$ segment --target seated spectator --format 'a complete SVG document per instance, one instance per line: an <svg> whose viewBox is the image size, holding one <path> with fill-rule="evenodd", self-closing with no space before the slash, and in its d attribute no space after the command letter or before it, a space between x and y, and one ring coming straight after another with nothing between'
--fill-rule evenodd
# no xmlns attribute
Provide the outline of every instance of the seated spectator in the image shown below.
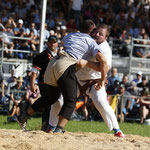
<svg viewBox="0 0 150 150"><path fill-rule="evenodd" d="M56 24L54 19L51 13L50 15L49 13L48 18L46 21L46 22L48 26L48 30L54 30L55 26L55 24Z"/></svg>
<svg viewBox="0 0 150 150"><path fill-rule="evenodd" d="M6 30L2 22L1 17L0 18L0 32L2 32L6 31Z"/></svg>
<svg viewBox="0 0 150 150"><path fill-rule="evenodd" d="M12 27L10 26L6 26L6 30L3 34L4 36L3 40L4 42L4 49L5 47L4 56L5 56L9 58L13 56L12 53L13 53L14 45L13 40L7 36L14 36L14 34L12 30Z"/></svg>
<svg viewBox="0 0 150 150"><path fill-rule="evenodd" d="M30 45L29 45L27 40L21 40L19 43L18 51L19 50L30 52ZM29 53L21 52L17 52L16 55L17 58L22 59L29 59L27 58L31 55Z"/></svg>
<svg viewBox="0 0 150 150"><path fill-rule="evenodd" d="M31 67L29 65L26 71L26 76L22 79L24 80L23 85L24 89L28 89L30 86L30 80L32 73L31 71Z"/></svg>
<svg viewBox="0 0 150 150"><path fill-rule="evenodd" d="M118 80L115 80L114 83L114 85L109 86L106 91L107 91L107 94L111 95L115 95L119 93L119 89L120 83Z"/></svg>
<svg viewBox="0 0 150 150"><path fill-rule="evenodd" d="M29 36L31 31L32 31L34 36L35 36L36 39L38 35L38 32L36 28L35 29L35 24L36 23L32 22L29 28L26 29L26 33L28 37Z"/></svg>
<svg viewBox="0 0 150 150"><path fill-rule="evenodd" d="M136 78L132 80L136 83L137 86L137 84L142 82L142 72L140 71L138 71L136 75Z"/></svg>
<svg viewBox="0 0 150 150"><path fill-rule="evenodd" d="M20 32L23 31L24 35L26 32L25 31L25 27L23 25L23 21L24 20L20 19L18 20L18 24L16 28L14 28L14 35L16 36L20 36Z"/></svg>
<svg viewBox="0 0 150 150"><path fill-rule="evenodd" d="M122 116L123 117L122 120L124 120L127 115L128 115L131 110L130 108L132 101L130 93L127 91L126 92L125 85L124 84L120 84L119 89L120 99L118 103L119 103L118 106L118 113L119 115L118 116L119 120ZM122 110L123 114L123 116L120 115ZM122 109L121 111L121 106L123 106Z"/></svg>
<svg viewBox="0 0 150 150"><path fill-rule="evenodd" d="M66 24L66 25L68 32L78 31L77 30L77 28L75 23L75 19L74 18L70 18Z"/></svg>
<svg viewBox="0 0 150 150"><path fill-rule="evenodd" d="M59 40L62 39L60 31L60 27L58 26L56 26L55 36L57 36Z"/></svg>
<svg viewBox="0 0 150 150"><path fill-rule="evenodd" d="M28 37L31 39L29 40L28 41L28 42L31 52L29 55L29 57L32 57L34 54L34 52L37 52L38 47L39 43L39 39L36 38L38 37L34 35L34 31L32 30L30 30L30 33Z"/></svg>
<svg viewBox="0 0 150 150"><path fill-rule="evenodd" d="M144 88L142 91L141 96L137 101L138 104L139 102L140 106L140 110L139 108L140 114L140 123L144 123L144 121L149 114L150 116L150 99L148 98L149 92L147 88Z"/></svg>
<svg viewBox="0 0 150 150"><path fill-rule="evenodd" d="M50 35L48 30L47 29L47 24L45 24L44 34L44 38L43 36L44 40L47 40L48 39ZM38 36L40 36L40 30L38 30Z"/></svg>
<svg viewBox="0 0 150 150"><path fill-rule="evenodd" d="M114 85L114 81L116 80L120 81L120 79L117 73L118 69L117 71L117 68L112 68L111 73L112 74L108 77L108 81L107 88Z"/></svg>
<svg viewBox="0 0 150 150"><path fill-rule="evenodd" d="M122 84L125 86L126 91L128 91L130 87L130 83L128 81L128 75L124 74L122 78L122 81L119 83Z"/></svg>
<svg viewBox="0 0 150 150"><path fill-rule="evenodd" d="M14 28L18 27L17 26L12 16L9 16L5 26L6 27L10 26L10 27Z"/></svg>
<svg viewBox="0 0 150 150"><path fill-rule="evenodd" d="M25 100L25 90L22 85L23 85L23 78L21 77L19 77L17 81L17 85L12 88L11 91L10 97L9 108L9 112L8 112L10 116L12 116L22 114L24 113L27 107L27 104Z"/></svg>
<svg viewBox="0 0 150 150"><path fill-rule="evenodd" d="M144 47L144 45L148 45L150 44L150 42L146 41L142 41L145 40L149 40L148 34L146 32L145 28L141 28L140 31L140 35L136 38L141 39L143 40L141 41L142 40L137 40L136 43L139 44L143 45L142 47L138 46L139 47L136 47L134 51L135 51L135 55L138 57L142 58L146 58L150 57L149 47L148 49L148 47Z"/></svg>
<svg viewBox="0 0 150 150"><path fill-rule="evenodd" d="M30 103L28 104L33 104L40 96L40 92L39 87L37 83L37 79L35 82L35 87L34 85L35 89L35 92L33 93L30 88L30 87L27 88L26 93L26 100Z"/></svg>
<svg viewBox="0 0 150 150"><path fill-rule="evenodd" d="M64 39L62 38L68 34L66 26L64 26L64 25L60 27L61 39Z"/></svg>
<svg viewBox="0 0 150 150"><path fill-rule="evenodd" d="M3 24L7 24L6 23L8 19L7 13L8 11L4 9L3 9L1 13L1 19Z"/></svg>
<svg viewBox="0 0 150 150"><path fill-rule="evenodd" d="M135 116L136 118L137 114L139 108L139 104L138 106L136 102L138 95L139 97L139 90L136 85L136 82L132 81L130 85L130 89L129 87L128 92L130 93L131 97L130 112L130 116L134 116L133 117Z"/></svg>
<svg viewBox="0 0 150 150"><path fill-rule="evenodd" d="M4 90L1 89L4 89L3 85L4 87L3 81L4 83L4 78L2 72L0 70L0 103L3 104L4 104L4 102L2 98L4 95Z"/></svg>
<svg viewBox="0 0 150 150"><path fill-rule="evenodd" d="M143 91L144 88L149 88L149 84L146 78L146 76L143 76L142 78L142 82L137 84L137 86L139 90L139 91Z"/></svg>
<svg viewBox="0 0 150 150"><path fill-rule="evenodd" d="M16 85L17 83L18 73L17 72L13 72L12 70L11 75L11 77L7 79L9 80L5 81L7 80L3 80L2 85L2 96L1 100L4 104L5 103L9 102L10 98L10 89Z"/></svg>

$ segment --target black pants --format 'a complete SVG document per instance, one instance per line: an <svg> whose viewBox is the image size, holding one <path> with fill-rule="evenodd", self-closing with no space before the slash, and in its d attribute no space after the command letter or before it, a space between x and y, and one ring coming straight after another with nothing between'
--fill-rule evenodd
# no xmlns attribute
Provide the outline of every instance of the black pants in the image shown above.
<svg viewBox="0 0 150 150"><path fill-rule="evenodd" d="M69 120L75 108L76 101L77 95L77 80L75 75L76 69L76 65L71 65L71 66L67 68L63 75L59 78L58 82L57 82L64 99L64 104L59 114L59 115L64 117Z"/></svg>
<svg viewBox="0 0 150 150"><path fill-rule="evenodd" d="M60 91L58 87L55 87L45 84L42 85L42 90L43 92L40 98L35 101L31 106L34 111L37 112L41 112L45 109L46 110L50 109L50 106L55 103L58 99L60 95Z"/></svg>
<svg viewBox="0 0 150 150"><path fill-rule="evenodd" d="M75 74L76 69L76 65L70 65L72 66L68 67L64 73L59 79L57 83L58 83L58 87L56 87L48 85L45 84L43 87L44 93L42 96L31 105L32 109L36 112L40 110L44 107L45 108L49 107L57 101L60 96L60 90L64 98L64 104L59 114L60 115L69 120L75 108L75 104L77 96L77 82Z"/></svg>

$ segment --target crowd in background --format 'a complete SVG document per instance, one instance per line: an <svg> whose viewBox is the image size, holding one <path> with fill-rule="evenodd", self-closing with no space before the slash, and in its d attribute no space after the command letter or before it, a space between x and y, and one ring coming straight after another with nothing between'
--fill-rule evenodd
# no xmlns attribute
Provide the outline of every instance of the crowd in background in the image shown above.
<svg viewBox="0 0 150 150"><path fill-rule="evenodd" d="M109 25L111 29L110 36L115 39L119 39L116 44L122 44L121 49L118 49L117 53L121 56L128 56L130 49L125 45L130 43L132 37L136 38L149 40L150 34L150 0L77 0L47 0L47 10L44 34L44 39L47 40L49 36L56 35L61 43L62 38L70 32L79 30L84 19L92 19L95 23L97 25L101 23L105 23ZM41 22L42 0L0 0L0 34L4 36L4 38L0 38L1 42L4 42L4 57L11 58L32 59L39 49L40 26ZM128 76L125 74L121 80L117 75L117 69L113 68L112 73L108 78L107 93L111 95L126 95L123 106L123 113L125 118L130 115L134 115L140 113L141 124L149 113L150 107L149 109L150 104L145 103L149 93L149 83L146 77L142 76L142 72L137 72L137 78L132 81L128 81ZM23 103L23 101L28 99L29 103L33 103L29 95L33 96L29 88L30 71L28 70L25 79L22 79L16 75L17 73L13 72L11 77L6 81L1 80L7 92L3 93L2 94L1 104L9 98L13 104L16 103L14 96L21 103L20 107L26 107L27 103ZM94 107L88 97L85 97L80 100L86 99L78 109L82 108L85 118L91 117ZM135 47L133 53L134 56L144 58L150 58L150 52L148 47ZM22 90L27 92L20 92L19 96L15 93L11 93L10 89L15 87L15 91L17 90L21 91ZM12 116L20 110L16 109L9 108L10 115ZM16 36L20 38L30 38L25 40L12 39L8 36ZM136 41L137 44L150 44L148 41ZM25 50L31 52L29 53L15 52L12 50ZM38 91L35 99L40 95ZM22 82L22 86L18 84Z"/></svg>
<svg viewBox="0 0 150 150"><path fill-rule="evenodd" d="M95 23L97 25L101 23L104 23L109 25L111 29L110 37L113 37L114 39L118 39L120 40L115 42L118 44L122 44L121 49L118 48L114 54L119 54L122 56L129 56L130 49L125 45L130 43L132 37L140 39L149 39L150 27L150 4L149 0L121 0L123 1L115 0L53 0L47 0L47 8L45 28L44 35L45 41L51 35L57 35L60 40L70 31L75 31L79 30L83 20L88 19L92 19ZM0 15L0 26L1 34L5 35L4 41L5 43L5 56L8 57L28 58L32 57L33 53L38 51L39 44L40 28L41 20L42 4L42 0L0 0L0 7L1 8ZM137 47L134 50L133 55L138 57L145 58L150 57L149 48ZM8 38L7 36L27 37L32 40L23 40L19 41ZM32 52L30 54L18 53L13 53L13 49L22 50L27 50ZM147 42L136 41L136 43L143 44L150 44Z"/></svg>

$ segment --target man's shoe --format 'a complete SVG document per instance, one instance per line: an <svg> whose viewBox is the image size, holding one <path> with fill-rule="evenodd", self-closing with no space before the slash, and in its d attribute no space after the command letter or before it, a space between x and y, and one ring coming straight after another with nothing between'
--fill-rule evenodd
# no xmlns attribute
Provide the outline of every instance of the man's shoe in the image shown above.
<svg viewBox="0 0 150 150"><path fill-rule="evenodd" d="M56 127L49 125L46 131L46 133L50 133L55 131Z"/></svg>
<svg viewBox="0 0 150 150"><path fill-rule="evenodd" d="M26 131L26 123L27 121L30 117L27 115L21 116L23 115L20 115L16 117L17 119L17 121L18 123L21 128L22 129L24 130L22 131Z"/></svg>
<svg viewBox="0 0 150 150"><path fill-rule="evenodd" d="M121 130L120 130L114 134L114 136L121 137L121 138L125 138L125 136Z"/></svg>
<svg viewBox="0 0 150 150"><path fill-rule="evenodd" d="M65 130L60 128L55 127L57 128L52 132L55 133L65 133Z"/></svg>
<svg viewBox="0 0 150 150"><path fill-rule="evenodd" d="M24 123L23 123L21 127L23 131L27 131L26 126L27 122L26 122Z"/></svg>

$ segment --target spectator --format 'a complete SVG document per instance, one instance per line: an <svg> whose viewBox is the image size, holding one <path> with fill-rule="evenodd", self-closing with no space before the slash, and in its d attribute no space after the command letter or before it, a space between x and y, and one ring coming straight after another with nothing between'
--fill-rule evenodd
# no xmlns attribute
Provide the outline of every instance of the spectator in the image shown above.
<svg viewBox="0 0 150 150"><path fill-rule="evenodd" d="M26 71L26 76L22 79L24 80L23 85L24 89L28 89L30 86L30 79L32 74L31 69L31 67L29 66Z"/></svg>
<svg viewBox="0 0 150 150"><path fill-rule="evenodd" d="M140 114L140 123L144 123L144 121L149 114L150 116L150 100L148 96L149 96L149 92L147 88L144 88L142 91L141 96L137 101L138 104L139 102L140 106L140 110L139 108Z"/></svg>
<svg viewBox="0 0 150 150"><path fill-rule="evenodd" d="M54 30L55 28L55 24L56 26L55 20L53 18L52 14L49 14L48 16L48 20L47 18L46 22L48 26L48 30Z"/></svg>
<svg viewBox="0 0 150 150"><path fill-rule="evenodd" d="M4 102L2 98L4 95L4 90L1 89L4 89L4 83L3 85L4 79L2 72L0 70L0 103L2 103L3 105Z"/></svg>
<svg viewBox="0 0 150 150"><path fill-rule="evenodd" d="M136 75L136 78L133 80L136 84L137 86L137 84L142 82L142 71L138 71Z"/></svg>
<svg viewBox="0 0 150 150"><path fill-rule="evenodd" d="M6 31L6 30L2 22L1 17L0 18L0 32L2 32Z"/></svg>
<svg viewBox="0 0 150 150"><path fill-rule="evenodd" d="M9 27L16 28L17 26L12 16L9 16L7 21L5 27Z"/></svg>
<svg viewBox="0 0 150 150"><path fill-rule="evenodd" d="M63 25L60 27L61 39L68 34L66 26Z"/></svg>
<svg viewBox="0 0 150 150"><path fill-rule="evenodd" d="M11 90L10 98L9 107L9 115L11 116L20 115L18 114L23 114L25 111L27 106L27 102L25 100L25 90L22 85L23 85L23 78L21 77L19 77L17 81L16 87L15 85Z"/></svg>
<svg viewBox="0 0 150 150"><path fill-rule="evenodd" d="M107 94L114 95L115 95L119 93L119 89L120 83L118 80L115 80L113 85L109 86L107 89Z"/></svg>
<svg viewBox="0 0 150 150"><path fill-rule="evenodd" d="M17 84L17 80L18 76L19 76L17 72L14 72L12 71L10 79L9 77L7 81L5 80L3 80L2 85L2 99L1 99L5 104L5 102L9 102L10 98L10 92L11 88L15 86Z"/></svg>
<svg viewBox="0 0 150 150"><path fill-rule="evenodd" d="M67 30L70 32L78 30L77 29L75 22L75 19L74 18L70 18L67 22L66 24Z"/></svg>
<svg viewBox="0 0 150 150"><path fill-rule="evenodd" d="M144 88L149 88L149 84L146 78L146 76L143 76L142 78L142 82L137 84L137 86L139 89L139 91L143 91Z"/></svg>
<svg viewBox="0 0 150 150"><path fill-rule="evenodd" d="M7 15L7 11L8 10L4 9L3 10L1 13L1 20L3 24L7 24L6 23L8 19Z"/></svg>
<svg viewBox="0 0 150 150"><path fill-rule="evenodd" d="M130 84L128 80L128 75L124 74L122 78L122 81L119 83L122 84L125 86L126 91L128 91L130 87Z"/></svg>
<svg viewBox="0 0 150 150"><path fill-rule="evenodd" d="M35 90L35 92L32 92L29 86L26 91L26 97L25 95L27 102L28 100L29 104L33 104L40 96L40 92L37 80L35 80L35 86L34 84Z"/></svg>
<svg viewBox="0 0 150 150"><path fill-rule="evenodd" d="M150 55L149 48L145 47L142 47L138 46L137 48L136 46L135 52L136 56L141 58L145 58L150 57ZM141 28L140 31L140 35L136 38L144 40L149 40L149 37L147 33L146 32L145 28ZM136 42L137 44L141 44L142 46L147 45L149 45L150 43L150 42L137 40Z"/></svg>
<svg viewBox="0 0 150 150"><path fill-rule="evenodd" d="M31 52L29 55L28 53L29 57L28 58L33 56L36 51L37 53L37 51L39 44L39 38L38 40L36 35L34 35L34 29L33 31L31 28L30 33L28 37L31 39L29 40L28 41L29 46L28 44L28 50L32 51Z"/></svg>
<svg viewBox="0 0 150 150"><path fill-rule="evenodd" d="M13 53L12 55L14 47L14 45L13 40L9 37L7 36L13 36L14 34L12 30L12 27L11 26L7 26L6 29L7 30L3 33L4 37L3 42L4 40L4 45L5 51L4 52L4 56L9 57L7 58L13 57Z"/></svg>
<svg viewBox="0 0 150 150"><path fill-rule="evenodd" d="M47 24L45 24L44 35L44 40L47 40L48 39L50 35L48 30L47 29ZM38 35L40 35L40 29L38 32Z"/></svg>
<svg viewBox="0 0 150 150"><path fill-rule="evenodd" d="M36 39L38 35L38 32L36 28L35 27L35 23L33 21L30 25L30 27L26 29L26 33L28 37L29 36L31 31L32 31L34 36L35 36Z"/></svg>
<svg viewBox="0 0 150 150"><path fill-rule="evenodd" d="M118 69L117 71L117 68L112 68L111 73L112 74L108 77L108 81L107 88L114 85L114 81L116 80L120 81L120 79L117 73Z"/></svg>
<svg viewBox="0 0 150 150"><path fill-rule="evenodd" d="M19 36L21 33L21 32L25 33L23 34L26 35L25 32L25 28L23 26L23 21L24 20L20 19L18 21L18 25L15 29L14 27L14 34L15 36Z"/></svg>
<svg viewBox="0 0 150 150"><path fill-rule="evenodd" d="M119 101L119 106L118 104L119 108L117 109L119 109L118 113L119 112L118 118L120 119L121 115L120 116L121 112L122 111L123 113L123 117L122 115L123 119L122 117L123 121L127 115L128 115L130 110L130 106L132 101L130 93L126 91L125 86L124 84L120 84L119 89L120 98L121 98ZM121 111L121 105L123 106L122 110ZM122 104L120 103L124 103Z"/></svg>
<svg viewBox="0 0 150 150"><path fill-rule="evenodd" d="M83 4L83 0L72 0L70 1L71 5L70 3L71 7L71 15L69 15L74 17L77 28L78 30L80 23L80 17L81 11Z"/></svg>

